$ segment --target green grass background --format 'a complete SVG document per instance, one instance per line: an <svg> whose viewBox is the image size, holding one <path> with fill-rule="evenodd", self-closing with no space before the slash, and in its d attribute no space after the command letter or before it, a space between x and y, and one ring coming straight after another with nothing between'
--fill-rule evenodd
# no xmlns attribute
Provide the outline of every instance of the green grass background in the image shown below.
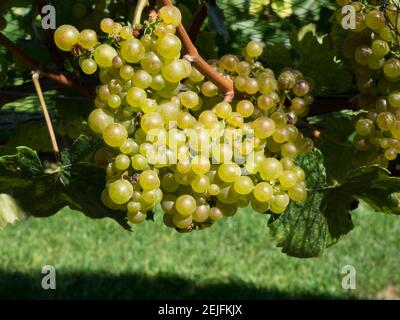
<svg viewBox="0 0 400 320"><path fill-rule="evenodd" d="M280 252L268 234L266 217L247 210L239 212L235 217L218 222L212 228L187 234L180 234L163 226L160 214L156 215L156 220L135 227L131 234L110 220L90 220L80 213L65 209L53 217L46 219L33 218L25 222L6 227L0 234L0 298L20 298L51 299L56 298L145 299L178 298L207 299L241 298L246 299L307 298L339 299L356 298L376 298L377 293L391 285L400 284L399 259L400 237L400 217L385 216L362 208L354 212L355 230L336 245L326 250L321 257L313 259L298 259L288 257ZM52 291L41 290L41 267L48 264L57 267L57 289ZM341 288L341 268L349 264L353 265L357 272L356 279L357 289L348 291Z"/></svg>

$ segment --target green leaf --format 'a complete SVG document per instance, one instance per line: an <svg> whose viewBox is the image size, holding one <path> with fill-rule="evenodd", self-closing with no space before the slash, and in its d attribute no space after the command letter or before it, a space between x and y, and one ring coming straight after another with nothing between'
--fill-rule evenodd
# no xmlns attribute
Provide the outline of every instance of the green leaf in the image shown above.
<svg viewBox="0 0 400 320"><path fill-rule="evenodd" d="M339 93L345 92L352 85L352 78L350 74L344 71L340 63L335 61L335 50L330 47L328 35L321 36L316 31L315 25L309 24L298 30L294 30L290 36L291 45L299 57L299 64L297 67L306 75L312 78L316 84L315 92L322 92L331 91ZM321 72L321 68L323 68L324 72Z"/></svg>
<svg viewBox="0 0 400 320"><path fill-rule="evenodd" d="M225 25L224 20L224 15L222 10L215 4L210 3L206 3L208 12L208 18L209 28L214 31L218 34L221 35L226 43L229 41L229 33Z"/></svg>
<svg viewBox="0 0 400 320"><path fill-rule="evenodd" d="M293 13L293 5L292 0L276 0L271 3L271 7L276 14L281 18L286 18L292 15Z"/></svg>
<svg viewBox="0 0 400 320"><path fill-rule="evenodd" d="M21 210L34 217L46 217L56 214L61 208L68 206L73 209L80 210L90 218L99 219L108 217L113 219L126 229L130 230L125 213L121 211L113 211L107 208L101 203L100 196L105 184L105 174L104 169L98 168L89 159L98 146L98 142L93 142L87 137L81 137L70 150L63 153L64 163L58 167L44 168L35 150L25 147L18 147L16 155L0 157L0 192L12 196L17 202Z"/></svg>
<svg viewBox="0 0 400 320"><path fill-rule="evenodd" d="M266 61L268 66L273 66L275 70L279 71L286 67L294 65L293 64L293 59L291 55L290 50L282 43L278 43L268 47L264 52L263 57Z"/></svg>
<svg viewBox="0 0 400 320"><path fill-rule="evenodd" d="M321 133L319 139L316 140L316 146L320 149L324 156L327 173L329 180L335 182L335 181L342 182L345 178L347 173L353 169L352 162L355 150L352 142L351 141L351 136L355 130L353 121L354 117L357 113L350 110L344 110L342 111L308 118L309 123L319 129Z"/></svg>
<svg viewBox="0 0 400 320"><path fill-rule="evenodd" d="M291 202L283 215L272 215L269 222L271 236L277 241L277 245L282 248L282 251L291 256L307 258L318 256L322 253L324 249L334 244L354 228L351 216L351 211L357 208L359 201L364 201L374 209L389 214L400 215L400 201L396 193L400 192L400 178L389 176L390 172L377 166L363 167L349 172L342 184L328 186L326 182L326 171L323 164L323 155L318 149L310 153L302 156L298 159L298 163L305 171L307 175L307 185L310 190L308 198L300 203Z"/></svg>

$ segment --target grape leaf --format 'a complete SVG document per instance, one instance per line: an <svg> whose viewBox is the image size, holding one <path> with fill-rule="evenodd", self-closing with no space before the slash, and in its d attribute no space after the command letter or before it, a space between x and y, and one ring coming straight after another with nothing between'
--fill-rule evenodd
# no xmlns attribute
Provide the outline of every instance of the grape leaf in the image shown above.
<svg viewBox="0 0 400 320"><path fill-rule="evenodd" d="M335 53L334 49L330 47L329 40L327 36L322 37L316 33L315 25L311 24L305 26L299 30L295 29L290 36L291 47L295 50L299 58L300 62L297 67L306 75L312 78L316 84L315 92L322 92L331 91L339 93L345 92L352 85L352 79L351 75L344 71L340 64L335 61ZM324 72L320 72L320 68L324 69ZM321 66L318 68L315 66Z"/></svg>
<svg viewBox="0 0 400 320"><path fill-rule="evenodd" d="M327 170L327 174L330 180L342 182L346 178L346 173L353 169L352 161L355 150L353 144L350 140L354 130L354 126L353 121L354 117L357 113L350 110L344 110L342 111L308 118L309 123L318 128L321 132L320 136L316 141L316 146L320 149L324 156L325 160L325 165Z"/></svg>
<svg viewBox="0 0 400 320"><path fill-rule="evenodd" d="M208 3L207 1L206 6L207 4L208 16L208 20L209 28L214 31L218 34L221 35L226 43L229 41L229 33L225 25L224 20L224 15L222 10L214 3Z"/></svg>
<svg viewBox="0 0 400 320"><path fill-rule="evenodd" d="M100 200L100 196L105 183L104 170L95 166L92 162L86 161L98 146L98 142L93 142L87 137L82 137L67 151L63 152L64 163L56 168L45 168L35 151L27 147L18 147L15 155L0 157L0 192L12 196L18 203L21 209L29 215L36 217L47 217L55 214L65 206L81 211L90 218L97 219L109 217L118 222L124 229L131 230L126 219L126 214L120 211L113 211L105 207Z"/></svg>
<svg viewBox="0 0 400 320"><path fill-rule="evenodd" d="M291 256L307 258L318 256L322 253L324 249L334 244L354 228L351 216L351 211L356 209L360 200L364 201L374 209L389 214L400 215L400 200L396 195L400 190L400 178L389 176L390 172L378 166L363 167L349 172L342 184L328 186L326 180L326 172L323 162L323 155L318 149L311 153L300 157L298 161L299 165L303 167L307 175L307 185L310 190L308 198L304 202L298 203L291 202L283 215L272 215L269 222L270 233L284 253Z"/></svg>

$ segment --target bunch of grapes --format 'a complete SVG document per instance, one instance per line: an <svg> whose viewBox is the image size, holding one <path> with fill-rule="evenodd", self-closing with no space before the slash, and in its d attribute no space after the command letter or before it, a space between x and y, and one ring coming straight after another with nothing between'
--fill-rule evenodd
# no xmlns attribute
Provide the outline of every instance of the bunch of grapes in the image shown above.
<svg viewBox="0 0 400 320"><path fill-rule="evenodd" d="M400 30L400 10L395 4L388 1L370 1L366 3L347 0L336 0L340 6L352 5L356 12L356 28L350 31L343 47L343 54L351 60L356 71L357 83L358 88L361 93L357 99L359 107L367 111L358 118L356 124L357 134L354 139L355 146L358 151L355 160L355 165L376 164L387 167L390 161L395 160L400 150ZM337 14L337 20L341 23L343 16L340 8Z"/></svg>
<svg viewBox="0 0 400 320"><path fill-rule="evenodd" d="M81 70L89 75L97 72L101 83L97 88L95 107L88 119L89 128L104 140L105 146L96 152L95 159L97 165L106 168L106 185L100 199L109 209L126 211L129 221L136 224L143 222L156 205L160 204L163 211L165 225L181 230L208 227L221 218L233 216L239 208L251 205L255 212L282 214L291 201L304 201L307 196L304 170L295 164L296 156L313 150L313 141L303 136L296 126L299 119L307 114L313 99L310 93L312 84L298 70L286 69L277 78L272 70L264 67L257 59L263 52L263 45L257 41L250 41L243 51L243 59L231 54L207 62L223 76L233 80L237 91L234 101L226 101L222 92L212 81L208 81L188 60L182 58L182 43L175 34L176 28L181 22L181 12L174 6L163 6L157 16L143 28L139 36L131 26L125 26L106 17L99 25L108 38L100 44L96 32L88 29L80 32L71 25L60 26L55 33L55 41L60 50L69 51L78 48L82 53L79 59Z"/></svg>

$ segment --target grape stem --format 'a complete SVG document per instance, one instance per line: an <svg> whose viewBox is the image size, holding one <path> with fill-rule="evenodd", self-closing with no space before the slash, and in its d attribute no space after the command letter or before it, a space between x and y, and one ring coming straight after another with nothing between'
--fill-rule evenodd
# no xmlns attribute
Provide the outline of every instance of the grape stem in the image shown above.
<svg viewBox="0 0 400 320"><path fill-rule="evenodd" d="M199 54L197 49L194 45L182 23L177 28L177 32L183 44L184 48L184 53L183 57L189 61L193 65L210 81L211 81L216 85L223 91L225 96L224 101L230 102L234 99L235 95L233 80L229 78L224 77L217 71L210 66ZM171 0L163 0L163 5L172 5Z"/></svg>
<svg viewBox="0 0 400 320"><path fill-rule="evenodd" d="M19 60L30 70L39 70L43 76L66 87L74 90L91 97L94 95L94 91L92 87L83 83L77 79L72 75L67 73L50 70L49 68L40 66L40 63L34 59L30 57L14 43L10 40L2 33L0 31L0 44L6 48Z"/></svg>
<svg viewBox="0 0 400 320"><path fill-rule="evenodd" d="M149 4L148 0L138 0L135 10L134 15L133 24L132 22L133 27L138 26L141 24L141 19L144 8L149 5Z"/></svg>
<svg viewBox="0 0 400 320"><path fill-rule="evenodd" d="M38 71L34 71L32 75L32 80L34 84L40 103L42 110L46 123L49 133L52 146L56 161L60 163L60 154L59 149L54 131L50 116L45 101L41 87L39 78L40 74L40 72Z"/></svg>

